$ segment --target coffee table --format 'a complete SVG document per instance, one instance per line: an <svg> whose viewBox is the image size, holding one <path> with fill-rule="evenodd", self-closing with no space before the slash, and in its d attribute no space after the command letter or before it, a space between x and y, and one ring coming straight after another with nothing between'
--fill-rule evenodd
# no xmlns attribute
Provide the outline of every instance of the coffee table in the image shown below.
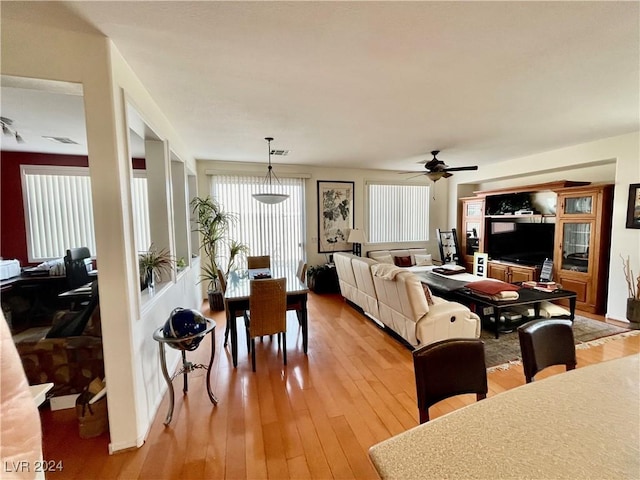
<svg viewBox="0 0 640 480"><path fill-rule="evenodd" d="M557 290L553 292L545 292L531 288L522 287L518 290L519 298L515 300L501 301L495 300L475 294L466 285L470 282L468 277L458 280L453 276L444 278L440 275L430 272L426 272L418 275L422 282L427 284L438 296L467 305L480 316L485 324L494 315L494 328L495 338L499 338L501 325L500 318L503 311L515 306L532 306L534 310L534 318L510 321L506 317L502 328L508 329L530 320L540 318L540 304L545 301L569 300L569 308L570 312L568 318L573 322L575 316L576 292L565 290ZM485 307L491 307L493 314L484 315Z"/></svg>

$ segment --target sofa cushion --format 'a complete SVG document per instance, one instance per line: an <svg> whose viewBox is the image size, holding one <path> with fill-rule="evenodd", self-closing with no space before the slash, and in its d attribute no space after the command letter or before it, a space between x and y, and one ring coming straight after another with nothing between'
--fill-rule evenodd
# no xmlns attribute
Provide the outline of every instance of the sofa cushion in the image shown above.
<svg viewBox="0 0 640 480"><path fill-rule="evenodd" d="M395 265L399 267L409 267L413 265L411 256L395 256L393 257L394 263Z"/></svg>
<svg viewBox="0 0 640 480"><path fill-rule="evenodd" d="M432 255L430 254L416 254L414 255L415 261L415 265L418 266L425 266L432 265Z"/></svg>
<svg viewBox="0 0 640 480"><path fill-rule="evenodd" d="M385 254L387 255L383 255L373 258L380 263L390 264L394 265L395 264L393 258L390 254Z"/></svg>

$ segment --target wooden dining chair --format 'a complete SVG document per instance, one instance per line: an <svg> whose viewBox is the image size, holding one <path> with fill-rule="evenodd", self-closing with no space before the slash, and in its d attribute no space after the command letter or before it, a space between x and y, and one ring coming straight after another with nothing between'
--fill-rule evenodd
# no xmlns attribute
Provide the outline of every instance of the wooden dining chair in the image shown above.
<svg viewBox="0 0 640 480"><path fill-rule="evenodd" d="M247 339L247 347L251 354L253 371L256 372L255 355L255 338L269 335L278 334L278 341L282 340L282 348L284 365L287 365L286 346L286 278L250 280L250 292L249 311L245 312L245 324Z"/></svg>
<svg viewBox="0 0 640 480"><path fill-rule="evenodd" d="M307 264L304 260L300 260L298 266L297 270L297 274L296 274L302 283L306 283L306 276Z"/></svg>
<svg viewBox="0 0 640 480"><path fill-rule="evenodd" d="M478 401L486 397L488 390L486 365L483 341L478 339L461 339L455 338L436 342L414 350L413 355L420 423L426 423L429 419L429 407L442 400L449 397L462 394L475 393Z"/></svg>
<svg viewBox="0 0 640 480"><path fill-rule="evenodd" d="M248 269L269 268L271 267L270 262L270 256L265 255L263 256L247 256Z"/></svg>
<svg viewBox="0 0 640 480"><path fill-rule="evenodd" d="M577 363L572 323L569 319L547 319L533 320L518 327L518 333L522 357L523 368L527 384L533 382L535 374L548 367L554 365L565 365L567 370L575 369Z"/></svg>

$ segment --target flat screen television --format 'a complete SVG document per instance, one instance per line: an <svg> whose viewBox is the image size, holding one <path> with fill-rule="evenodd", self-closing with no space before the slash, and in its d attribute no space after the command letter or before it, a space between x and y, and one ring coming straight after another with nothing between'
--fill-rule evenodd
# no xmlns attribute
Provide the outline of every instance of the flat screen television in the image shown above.
<svg viewBox="0 0 640 480"><path fill-rule="evenodd" d="M496 221L491 223L487 240L489 257L494 260L501 260L531 266L542 265L546 258L553 259L555 224L551 223L521 223L514 221Z"/></svg>

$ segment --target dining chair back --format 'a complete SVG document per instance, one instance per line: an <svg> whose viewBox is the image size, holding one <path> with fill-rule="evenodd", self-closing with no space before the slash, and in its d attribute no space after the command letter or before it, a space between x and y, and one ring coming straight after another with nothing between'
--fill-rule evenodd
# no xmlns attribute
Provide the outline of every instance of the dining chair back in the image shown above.
<svg viewBox="0 0 640 480"><path fill-rule="evenodd" d="M247 337L247 345L252 357L252 370L256 371L255 356L255 337L278 334L278 341L282 340L282 348L284 365L287 365L286 346L286 312L287 308L286 293L286 277L273 279L251 280L250 287L249 311L245 312L245 325Z"/></svg>
<svg viewBox="0 0 640 480"><path fill-rule="evenodd" d="M306 276L307 264L304 260L300 260L298 266L297 270L297 274L296 274L302 283L306 283Z"/></svg>
<svg viewBox="0 0 640 480"><path fill-rule="evenodd" d="M484 345L484 341L477 339L470 339L452 338L433 343L417 349L413 351L413 357L416 380L418 407L420 418L420 424L429 421L429 407L442 400L449 397L462 394L475 393L478 400L486 398L488 390Z"/></svg>
<svg viewBox="0 0 640 480"><path fill-rule="evenodd" d="M577 363L576 358L575 345L571 321L564 319L552 319L532 320L518 327L518 333L522 358L523 369L527 383L533 382L535 374L548 367L554 365L565 365L567 370L575 369Z"/></svg>
<svg viewBox="0 0 640 480"><path fill-rule="evenodd" d="M248 269L269 268L271 267L270 262L270 256L266 255L262 256L247 256Z"/></svg>

